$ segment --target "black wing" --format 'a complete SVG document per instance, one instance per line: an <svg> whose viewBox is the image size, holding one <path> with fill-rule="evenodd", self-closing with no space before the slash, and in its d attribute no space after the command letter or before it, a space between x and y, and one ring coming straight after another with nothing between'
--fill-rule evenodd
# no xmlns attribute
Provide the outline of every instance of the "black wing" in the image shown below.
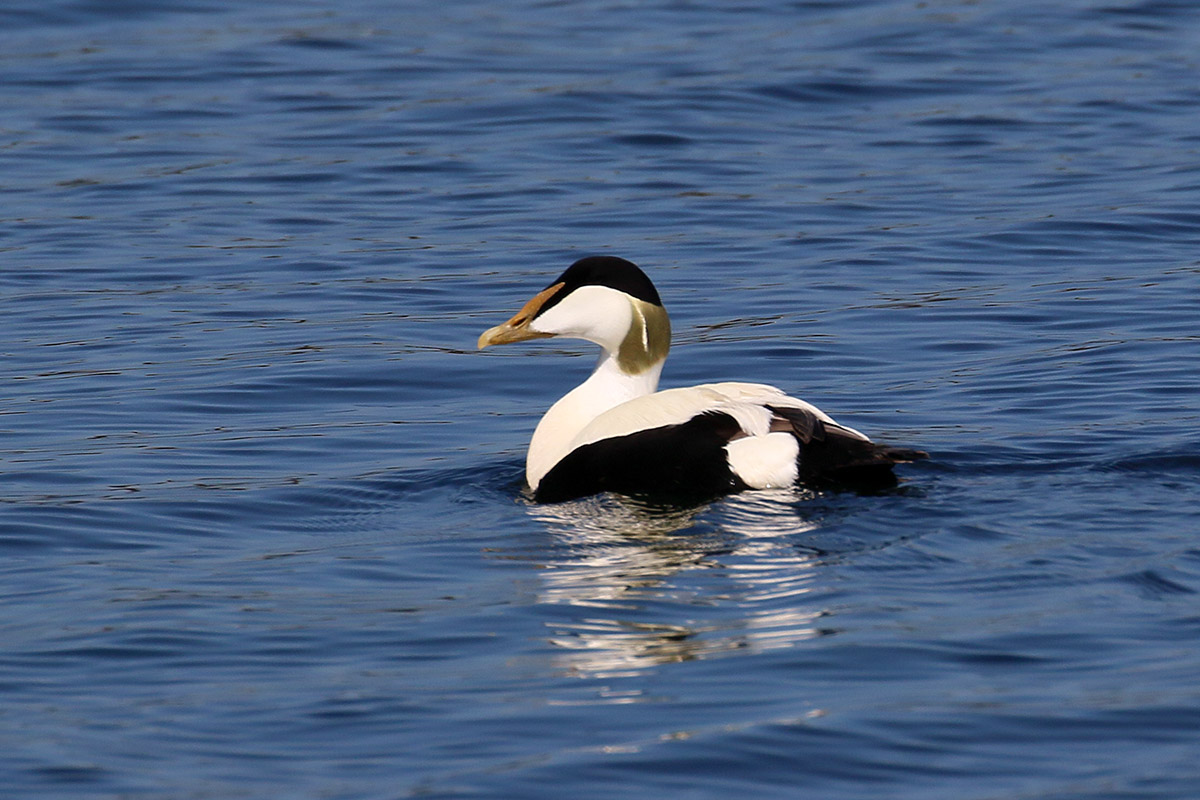
<svg viewBox="0 0 1200 800"><path fill-rule="evenodd" d="M729 414L710 412L696 416L684 423L645 430L623 436L605 439L577 448L562 459L544 476L534 494L538 502L559 502L608 491L634 496L652 496L658 499L689 503L701 501L748 488L729 470L725 444L744 433Z"/></svg>
<svg viewBox="0 0 1200 800"><path fill-rule="evenodd" d="M608 491L683 503L699 502L748 488L730 468L725 447L729 442L747 435L732 416L721 412L707 412L684 422L605 439L577 448L557 463L543 478L534 494L537 502L560 502ZM797 483L811 487L874 491L897 485L892 465L928 457L923 451L886 447L863 439L805 409L768 406L772 413L771 431L792 433L800 443Z"/></svg>

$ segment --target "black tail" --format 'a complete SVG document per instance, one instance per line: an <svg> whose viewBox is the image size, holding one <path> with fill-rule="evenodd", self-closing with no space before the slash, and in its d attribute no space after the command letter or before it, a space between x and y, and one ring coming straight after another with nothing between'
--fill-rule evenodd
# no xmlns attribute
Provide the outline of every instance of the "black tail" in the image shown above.
<svg viewBox="0 0 1200 800"><path fill-rule="evenodd" d="M893 487L899 482L892 468L896 463L905 463L928 458L928 454L920 450L879 445L852 435L838 426L828 424L805 409L771 407L772 412L779 418L780 425L773 424L773 429L782 430L785 424L801 443L798 461L798 483L812 487L842 489L857 491L876 491Z"/></svg>

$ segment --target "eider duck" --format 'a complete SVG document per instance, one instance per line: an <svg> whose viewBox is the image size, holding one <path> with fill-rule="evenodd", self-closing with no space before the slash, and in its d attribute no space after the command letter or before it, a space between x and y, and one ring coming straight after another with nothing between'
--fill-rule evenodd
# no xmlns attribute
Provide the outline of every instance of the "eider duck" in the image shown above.
<svg viewBox="0 0 1200 800"><path fill-rule="evenodd" d="M765 384L723 382L657 391L658 384L670 344L670 322L657 291L643 271L630 261L609 255L579 259L507 321L482 333L478 348L549 337L581 338L601 346L601 358L589 378L552 405L535 429L527 454L526 478L537 502L558 502L605 492L666 499L698 501L750 489L782 488L796 485L873 491L897 484L892 465L926 457L922 451L879 446L860 432L840 424L814 406Z"/></svg>

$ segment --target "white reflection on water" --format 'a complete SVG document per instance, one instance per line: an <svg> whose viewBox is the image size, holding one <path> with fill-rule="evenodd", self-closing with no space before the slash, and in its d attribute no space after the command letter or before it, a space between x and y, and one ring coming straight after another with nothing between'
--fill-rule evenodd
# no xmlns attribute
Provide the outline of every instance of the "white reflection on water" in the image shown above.
<svg viewBox="0 0 1200 800"><path fill-rule="evenodd" d="M588 614L568 613L552 624L549 642L563 651L555 665L570 674L599 677L630 675L658 665L739 652L757 653L791 646L824 633L818 621L829 613L810 598L818 566L814 555L798 546L796 540L820 527L820 523L804 517L797 506L805 496L791 491L745 493L708 507L662 510L612 495L550 506L530 506L529 513L550 527L568 546L566 556L544 564L539 602L588 610Z"/></svg>

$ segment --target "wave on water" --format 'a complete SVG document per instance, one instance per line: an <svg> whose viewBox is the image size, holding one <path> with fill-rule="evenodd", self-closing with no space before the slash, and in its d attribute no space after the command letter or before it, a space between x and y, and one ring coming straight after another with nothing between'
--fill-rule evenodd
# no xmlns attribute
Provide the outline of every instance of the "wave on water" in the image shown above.
<svg viewBox="0 0 1200 800"><path fill-rule="evenodd" d="M1123 457L1101 464L1101 469L1143 474L1191 477L1200 475L1200 443L1190 442L1157 449L1141 454Z"/></svg>

